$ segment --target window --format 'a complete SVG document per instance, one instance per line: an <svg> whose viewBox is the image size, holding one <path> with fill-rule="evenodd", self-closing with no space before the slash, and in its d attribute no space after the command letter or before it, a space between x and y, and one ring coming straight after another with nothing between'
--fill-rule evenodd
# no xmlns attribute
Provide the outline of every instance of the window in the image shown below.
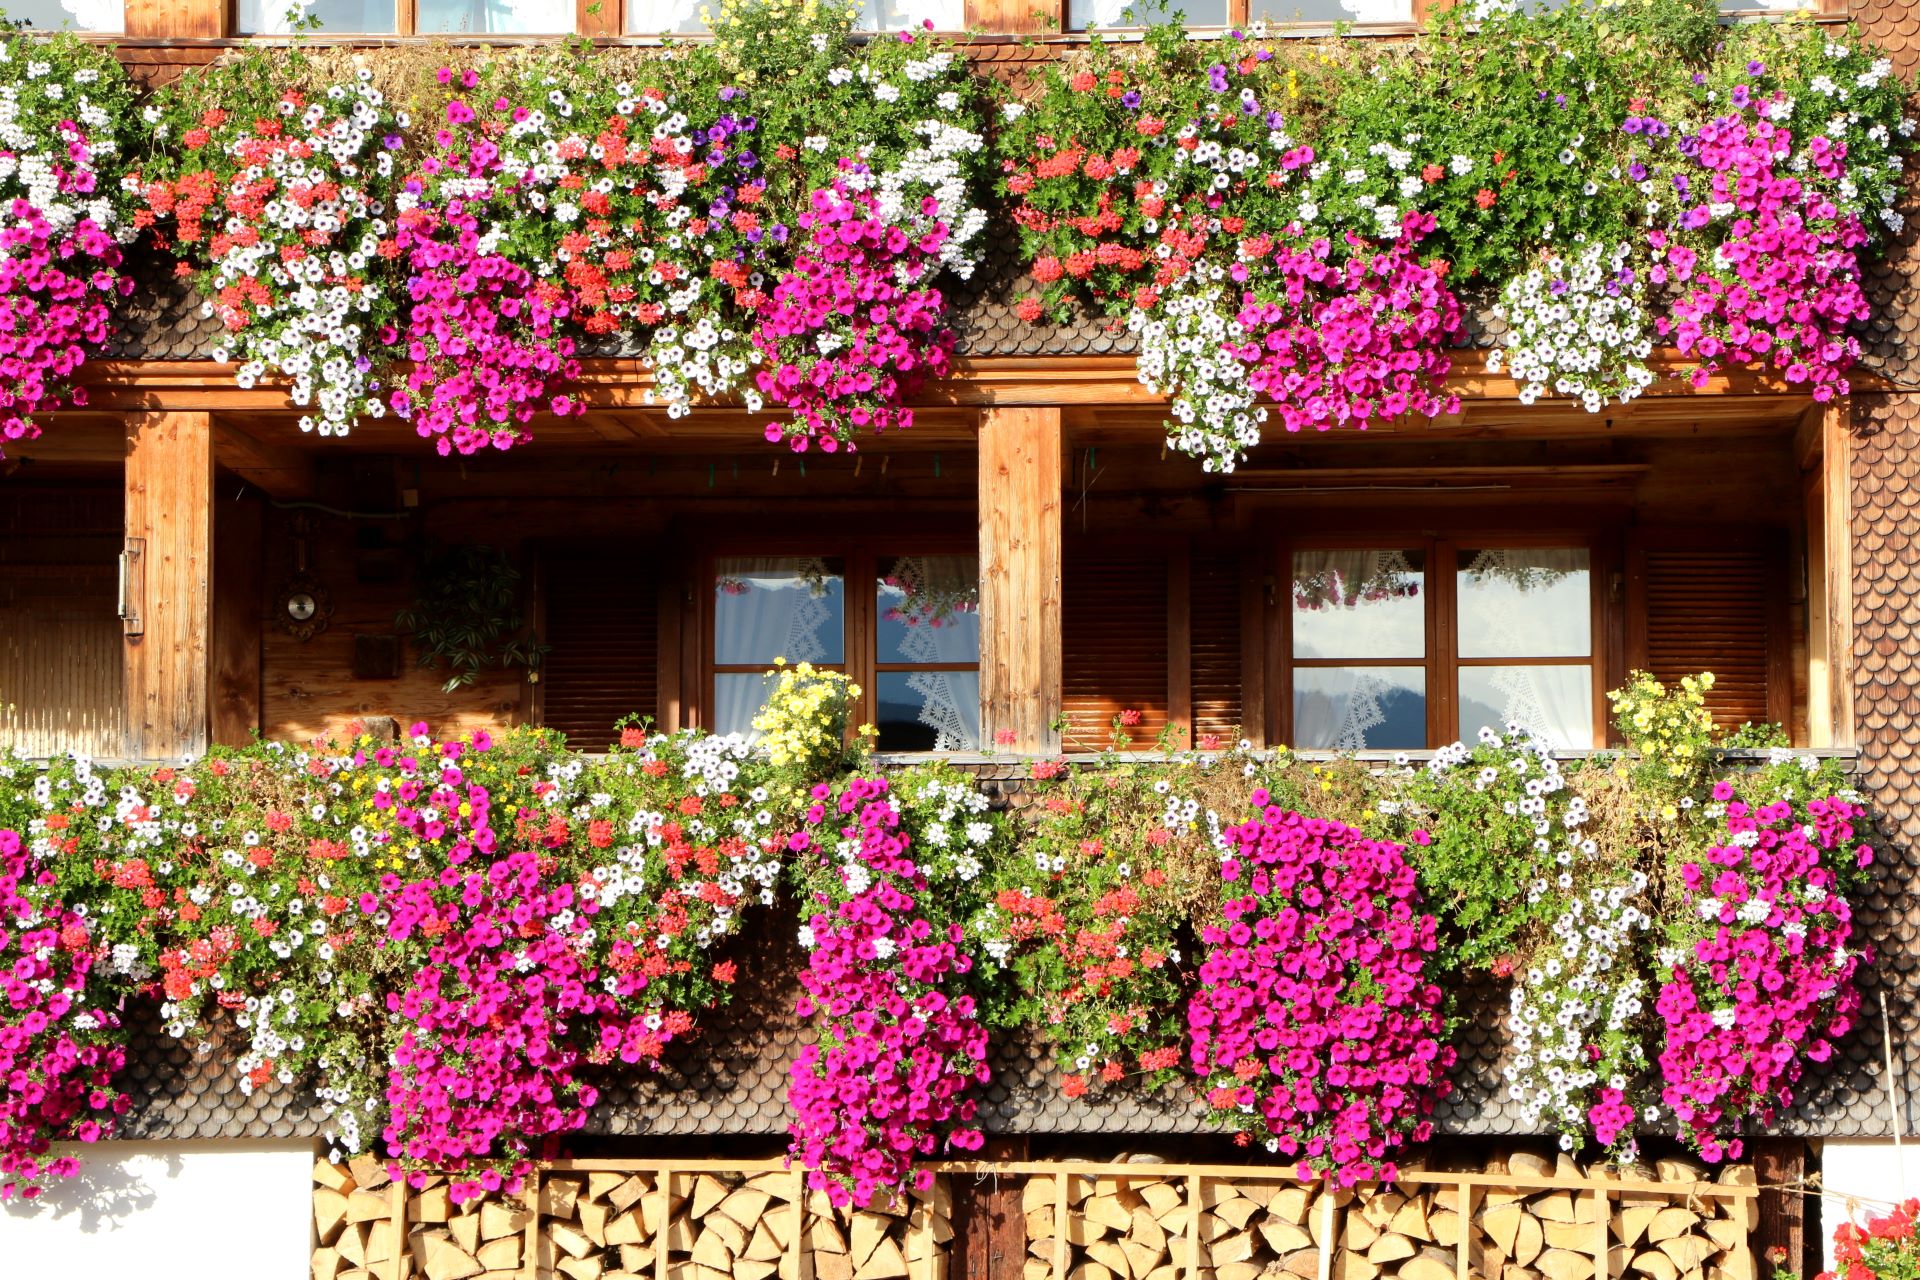
<svg viewBox="0 0 1920 1280"><path fill-rule="evenodd" d="M5 6L6 17L26 22L38 31L55 31L63 29L85 32L120 32L124 30L124 8L122 0L13 0Z"/></svg>
<svg viewBox="0 0 1920 1280"><path fill-rule="evenodd" d="M1167 21L1179 12L1189 27L1223 27L1257 20L1276 25L1294 24L1324 26L1336 23L1406 23L1412 20L1411 0L1068 0L1068 29L1139 27Z"/></svg>
<svg viewBox="0 0 1920 1280"><path fill-rule="evenodd" d="M768 696L766 673L777 657L849 673L864 690L856 718L876 726L880 751L969 750L980 746L978 563L975 554L850 554L839 556L735 556L714 560L710 646L711 700L706 722L714 732L752 734L751 722ZM849 592L848 583L870 582L865 592Z"/></svg>
<svg viewBox="0 0 1920 1280"><path fill-rule="evenodd" d="M571 33L575 28L575 0L421 0L406 9L413 15L411 30L402 30L399 24L400 7L391 0L316 0L305 10L318 20L320 32L366 34L523 35ZM238 0L237 25L241 34L284 34L291 30L292 13L288 0Z"/></svg>
<svg viewBox="0 0 1920 1280"><path fill-rule="evenodd" d="M1305 749L1412 749L1517 721L1564 748L1594 745L1597 698L1591 553L1584 547L1506 547L1435 542L1417 546L1293 550L1291 557L1288 664L1291 678L1291 743Z"/></svg>
<svg viewBox="0 0 1920 1280"><path fill-rule="evenodd" d="M920 27L924 21L931 20L938 31L960 31L965 29L964 0L863 0L862 11L855 28L867 31L893 31ZM701 17L702 8L716 12L722 0L627 0L626 31L635 35L664 35L702 33L708 29Z"/></svg>

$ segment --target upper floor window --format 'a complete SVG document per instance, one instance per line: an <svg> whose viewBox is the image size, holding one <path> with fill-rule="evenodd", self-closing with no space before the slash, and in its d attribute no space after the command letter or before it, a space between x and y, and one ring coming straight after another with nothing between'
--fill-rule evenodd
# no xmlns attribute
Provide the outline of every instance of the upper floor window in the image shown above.
<svg viewBox="0 0 1920 1280"><path fill-rule="evenodd" d="M34 30L46 32L67 29L84 32L120 32L125 29L123 0L12 0L5 7L5 15L12 20L28 22Z"/></svg>
<svg viewBox="0 0 1920 1280"><path fill-rule="evenodd" d="M1405 23L1412 20L1411 0L1068 0L1068 28L1074 30L1147 26L1168 21L1178 12L1189 27L1224 27L1260 20L1272 25L1328 26L1337 23Z"/></svg>
<svg viewBox="0 0 1920 1280"><path fill-rule="evenodd" d="M959 31L965 29L964 0L863 0L862 11L854 26L861 31L895 31L918 27L930 20L938 31ZM625 29L631 35L668 35L701 33L709 30L701 12L711 13L719 8L719 0L626 0Z"/></svg>
<svg viewBox="0 0 1920 1280"><path fill-rule="evenodd" d="M305 8L325 34L529 35L570 33L575 29L574 0L418 0L408 8L412 16L412 29L402 31L400 7L392 0L315 0ZM242 34L283 34L289 32L295 13L288 0L238 0L237 27Z"/></svg>
<svg viewBox="0 0 1920 1280"><path fill-rule="evenodd" d="M853 554L840 556L734 556L714 560L710 644L711 701L706 723L716 733L749 733L770 689L765 674L776 658L850 673L863 690L857 718L878 728L878 748L885 751L970 750L980 746L978 560L972 554ZM849 583L869 583L864 591L849 591Z"/></svg>
<svg viewBox="0 0 1920 1280"><path fill-rule="evenodd" d="M1412 749L1518 722L1560 747L1592 747L1598 720L1591 557L1586 547L1494 547L1438 542L1419 546L1295 550L1292 555L1289 666L1291 678L1291 744L1306 749Z"/></svg>

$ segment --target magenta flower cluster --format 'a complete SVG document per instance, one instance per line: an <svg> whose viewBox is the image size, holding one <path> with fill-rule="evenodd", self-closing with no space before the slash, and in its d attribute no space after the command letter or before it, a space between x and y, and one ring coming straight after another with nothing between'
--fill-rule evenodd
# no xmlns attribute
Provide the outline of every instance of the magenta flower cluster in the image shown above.
<svg viewBox="0 0 1920 1280"><path fill-rule="evenodd" d="M1251 795L1259 816L1227 831L1222 877L1248 891L1224 904L1222 920L1203 928L1205 954L1187 1011L1190 1065L1217 1122L1265 1137L1268 1148L1296 1160L1299 1177L1324 1177L1342 1185L1397 1176L1392 1153L1404 1144L1428 1139L1434 1102L1447 1094L1455 1052L1446 1044L1441 992L1425 971L1436 944L1436 919L1421 911L1415 873L1398 844L1367 839L1350 827L1283 809L1261 788Z"/></svg>
<svg viewBox="0 0 1920 1280"><path fill-rule="evenodd" d="M1707 1160L1739 1159L1743 1143L1726 1135L1748 1117L1767 1125L1790 1103L1806 1062L1827 1062L1861 1002L1853 979L1863 956L1852 947L1852 914L1835 871L1840 858L1865 866L1872 860L1869 846L1854 843L1854 823L1865 811L1841 798L1809 799L1801 810L1785 798L1756 808L1738 799L1725 781L1715 784L1715 799L1726 804L1727 840L1682 869L1684 902L1700 932L1672 965L1655 1005L1665 1024L1666 1046L1660 1057L1663 1101Z"/></svg>
<svg viewBox="0 0 1920 1280"><path fill-rule="evenodd" d="M752 337L764 360L755 384L773 402L793 410L791 421L768 423L764 434L771 443L785 439L794 450L853 448L859 432L910 428L914 413L902 405L928 378L945 372L955 336L944 320L947 303L930 281L940 268L939 252L949 233L933 196L922 199L921 230L884 217L874 194L838 183L811 192L794 261L761 305Z"/></svg>
<svg viewBox="0 0 1920 1280"><path fill-rule="evenodd" d="M584 411L579 399L552 387L580 376L574 341L565 330L572 309L570 291L558 283L538 279L485 234L491 221L477 215L485 196L453 196L441 202L426 199L400 216L396 242L408 265L406 330L398 335L413 366L404 387L392 392L390 405L442 454L473 454L489 447L505 450L530 439L528 424L541 411L564 417ZM499 172L494 143L474 140L469 156L447 153L432 162L440 169L464 170L473 180L497 183L493 196L512 196L516 180ZM447 111L472 112L456 99Z"/></svg>
<svg viewBox="0 0 1920 1280"><path fill-rule="evenodd" d="M1247 367L1247 386L1273 400L1272 410L1289 432L1350 426L1364 429L1370 421L1414 413L1430 417L1458 411L1458 397L1445 390L1452 363L1447 350L1460 332L1462 311L1445 278L1445 265L1421 262L1416 246L1434 226L1431 215L1407 213L1398 240L1386 248L1374 248L1352 233L1346 233L1351 254L1337 262L1328 238L1281 245L1255 274L1246 263L1235 265L1235 277L1252 281L1236 318L1249 337L1226 348Z"/></svg>
<svg viewBox="0 0 1920 1280"><path fill-rule="evenodd" d="M1758 116L1765 104L1756 101L1746 109L1715 118L1678 145L1693 164L1672 176L1680 211L1672 227L1648 233L1656 258L1650 279L1676 288L1668 314L1655 325L1682 353L1702 361L1690 378L1701 387L1722 360L1775 368L1786 381L1824 401L1849 393L1847 372L1860 356L1859 340L1847 330L1871 314L1862 285L1859 251L1870 239L1858 216L1841 211L1818 180L1837 185L1846 179L1846 144L1820 135L1808 140L1798 156L1790 131Z"/></svg>
<svg viewBox="0 0 1920 1280"><path fill-rule="evenodd" d="M52 1140L77 1140L90 1143L109 1135L130 1101L112 1083L126 1062L117 1011L101 1004L98 992L89 987L98 945L86 918L62 905L39 902L55 882L53 870L37 866L28 846L14 830L0 829L0 1016L0 1200L38 1197L46 1180L72 1176L79 1166L73 1157L48 1158Z"/></svg>
<svg viewBox="0 0 1920 1280"><path fill-rule="evenodd" d="M809 1186L825 1191L832 1203L866 1205L876 1193L896 1197L912 1178L922 1189L932 1182L927 1170L914 1171L915 1157L934 1157L947 1149L978 1150L983 1142L971 1089L988 1081L987 1033L964 986L972 965L959 924L936 925L923 905L930 893L884 779L851 778L838 792L825 784L815 787L806 826L789 838L790 851L813 864L817 908L805 928L813 952L801 978L800 1014L820 1018L819 1043L803 1047L790 1072L791 1154L809 1170Z"/></svg>
<svg viewBox="0 0 1920 1280"><path fill-rule="evenodd" d="M68 404L85 405L85 391L70 384L88 354L105 344L110 330L111 299L131 291L132 282L118 274L122 253L112 237L87 218L65 232L54 230L41 211L24 199L14 199L0 228L0 457L6 441L37 438L41 431L33 416Z"/></svg>

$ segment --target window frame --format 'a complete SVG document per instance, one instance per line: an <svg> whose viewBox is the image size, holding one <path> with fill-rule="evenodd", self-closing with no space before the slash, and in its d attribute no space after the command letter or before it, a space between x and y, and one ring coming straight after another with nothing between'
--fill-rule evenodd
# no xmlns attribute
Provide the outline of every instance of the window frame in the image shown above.
<svg viewBox="0 0 1920 1280"><path fill-rule="evenodd" d="M716 569L719 561L742 556L775 556L840 560L843 567L843 661L836 663L815 663L815 668L845 672L862 688L851 715L852 725L876 723L878 674L888 672L943 671L981 671L983 663L903 663L878 661L878 566L885 560L916 555L979 555L977 538L920 534L896 538L798 537L743 538L716 543L700 558L695 590L699 593L699 697L693 703L692 724L711 729L716 700L716 675L764 673L770 664L756 666L720 663L716 661L717 629ZM986 750L985 744L976 744L974 750Z"/></svg>
<svg viewBox="0 0 1920 1280"><path fill-rule="evenodd" d="M1594 728L1588 748L1604 748L1608 734L1606 701L1612 632L1608 606L1615 571L1613 550L1606 538L1593 534L1543 530L1539 532L1471 532L1304 536L1279 537L1275 543L1274 641L1270 649L1276 688L1273 706L1277 742L1293 745L1295 668L1370 667L1421 667L1426 679L1427 750L1458 740L1464 732L1458 723L1460 670L1464 666L1589 665ZM1293 650L1293 580L1295 551L1346 549L1417 550L1423 554L1425 653L1421 658L1354 658L1296 659ZM1580 549L1589 553L1589 644L1586 656L1462 658L1458 652L1458 577L1463 549Z"/></svg>

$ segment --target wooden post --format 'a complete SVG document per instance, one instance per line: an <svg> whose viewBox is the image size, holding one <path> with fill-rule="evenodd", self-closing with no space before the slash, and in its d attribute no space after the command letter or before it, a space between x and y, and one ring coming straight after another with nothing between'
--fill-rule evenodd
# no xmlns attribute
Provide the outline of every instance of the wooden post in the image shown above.
<svg viewBox="0 0 1920 1280"><path fill-rule="evenodd" d="M137 608L142 623L140 634L127 636L124 649L128 755L137 759L168 758L205 752L210 724L211 585L213 566L213 448L210 416L203 412L132 415L126 425L125 535L142 543L142 600L125 602Z"/></svg>
<svg viewBox="0 0 1920 1280"><path fill-rule="evenodd" d="M1183 734L1170 740L1175 748L1194 748L1192 691L1191 558L1188 547L1178 545L1170 552L1167 562L1167 724L1181 728Z"/></svg>
<svg viewBox="0 0 1920 1280"><path fill-rule="evenodd" d="M1062 415L1058 408L992 408L982 414L979 445L980 610L984 750L1007 746L1018 752L1058 751L1060 738L1053 725L1062 711L1061 569ZM1011 744L998 738L1011 733Z"/></svg>
<svg viewBox="0 0 1920 1280"><path fill-rule="evenodd" d="M956 1280L1022 1280L1026 1248L1021 1178L1017 1175L995 1173L983 1175L955 1173L953 1177L951 1262L949 1274ZM1023 1136L989 1138L979 1157L991 1162L1016 1162L1028 1159L1028 1140Z"/></svg>
<svg viewBox="0 0 1920 1280"><path fill-rule="evenodd" d="M1852 451L1851 411L1846 400L1830 405L1823 424L1822 461L1825 524L1822 542L1824 548L1827 674L1831 711L1831 744L1838 746L1854 745L1853 614Z"/></svg>
<svg viewBox="0 0 1920 1280"><path fill-rule="evenodd" d="M1788 1268L1800 1268L1807 1245L1804 1216L1806 1199L1799 1186L1804 1177L1806 1144L1801 1138L1758 1138L1750 1142L1759 1190L1759 1225L1752 1238L1756 1269L1762 1274L1772 1274L1766 1254L1775 1247L1785 1248Z"/></svg>
<svg viewBox="0 0 1920 1280"><path fill-rule="evenodd" d="M1052 1265L1052 1280L1067 1280L1070 1260L1069 1229L1069 1175L1064 1169L1055 1174L1054 1234Z"/></svg>

